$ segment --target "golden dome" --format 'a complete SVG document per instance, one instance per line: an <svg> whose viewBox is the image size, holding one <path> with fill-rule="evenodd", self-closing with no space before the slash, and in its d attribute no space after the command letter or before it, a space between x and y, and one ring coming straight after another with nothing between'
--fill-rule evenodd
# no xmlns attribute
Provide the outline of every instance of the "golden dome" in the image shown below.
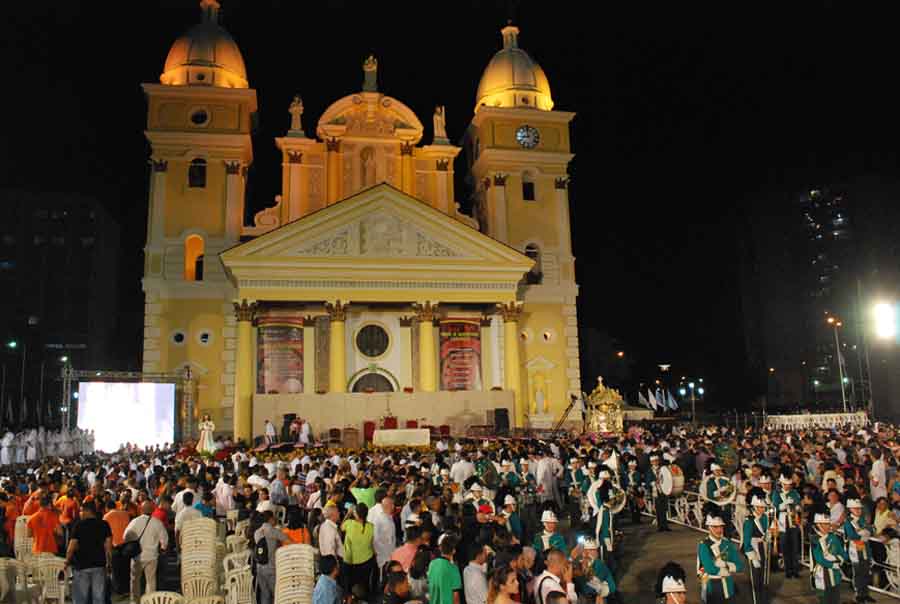
<svg viewBox="0 0 900 604"><path fill-rule="evenodd" d="M168 54L163 73L160 78L162 84L179 86L188 85L198 85L231 88L248 88L247 74L241 52L231 36L218 22L218 11L220 6L217 0L201 0L200 4L203 11L203 20L175 41Z"/></svg>
<svg viewBox="0 0 900 604"><path fill-rule="evenodd" d="M516 26L508 25L501 30L504 47L494 55L483 74L476 95L476 113L481 106L502 107L524 107L550 111L553 107L549 83L541 67L523 50L518 47L517 38L520 31Z"/></svg>

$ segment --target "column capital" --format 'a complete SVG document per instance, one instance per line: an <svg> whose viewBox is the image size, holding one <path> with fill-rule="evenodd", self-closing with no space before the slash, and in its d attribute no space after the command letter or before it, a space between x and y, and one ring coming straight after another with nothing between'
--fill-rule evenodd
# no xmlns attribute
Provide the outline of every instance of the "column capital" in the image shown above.
<svg viewBox="0 0 900 604"><path fill-rule="evenodd" d="M335 137L333 137L325 140L326 144L326 150L329 152L340 152L340 140Z"/></svg>
<svg viewBox="0 0 900 604"><path fill-rule="evenodd" d="M227 176L228 175L239 175L241 172L242 165L240 161L230 161L226 160L224 163Z"/></svg>
<svg viewBox="0 0 900 604"><path fill-rule="evenodd" d="M259 305L255 302L249 302L244 298L241 303L235 302L233 303L235 315L238 322L250 322L254 320Z"/></svg>
<svg viewBox="0 0 900 604"><path fill-rule="evenodd" d="M414 303L412 306L416 315L416 319L420 322L433 322L438 315L438 303L433 304L429 301L422 303Z"/></svg>
<svg viewBox="0 0 900 604"><path fill-rule="evenodd" d="M480 317L480 326L483 327L488 327L492 325L493 320L491 316L486 316L484 315Z"/></svg>
<svg viewBox="0 0 900 604"><path fill-rule="evenodd" d="M302 162L303 153L299 151L287 150L288 162L291 164L301 164Z"/></svg>
<svg viewBox="0 0 900 604"><path fill-rule="evenodd" d="M168 160L164 159L152 159L152 157L150 161L152 168L152 172L161 172L163 173L167 171Z"/></svg>
<svg viewBox="0 0 900 604"><path fill-rule="evenodd" d="M401 155L412 155L414 146L411 142L401 142L400 151Z"/></svg>
<svg viewBox="0 0 900 604"><path fill-rule="evenodd" d="M557 177L555 180L555 188L559 190L561 189L563 190L568 188L569 181L569 177L568 176L564 177Z"/></svg>
<svg viewBox="0 0 900 604"><path fill-rule="evenodd" d="M329 316L331 321L344 322L346 319L346 313L349 303L343 303L339 300L337 300L333 303L327 302L324 305L325 309Z"/></svg>
<svg viewBox="0 0 900 604"><path fill-rule="evenodd" d="M411 327L415 317L411 316L403 316L399 317L400 327Z"/></svg>
<svg viewBox="0 0 900 604"><path fill-rule="evenodd" d="M436 170L439 171L444 171L444 172L448 171L449 163L449 159L445 158L441 158L436 160Z"/></svg>
<svg viewBox="0 0 900 604"><path fill-rule="evenodd" d="M316 317L311 315L307 315L303 317L303 323L304 327L314 327L315 325L315 321Z"/></svg>
<svg viewBox="0 0 900 604"><path fill-rule="evenodd" d="M522 310L522 303L518 302L510 302L505 304L497 304L496 308L498 313L501 314L505 323L517 322L521 318Z"/></svg>
<svg viewBox="0 0 900 604"><path fill-rule="evenodd" d="M507 174L495 173L493 176L493 182L494 186L500 186L505 187L508 176Z"/></svg>

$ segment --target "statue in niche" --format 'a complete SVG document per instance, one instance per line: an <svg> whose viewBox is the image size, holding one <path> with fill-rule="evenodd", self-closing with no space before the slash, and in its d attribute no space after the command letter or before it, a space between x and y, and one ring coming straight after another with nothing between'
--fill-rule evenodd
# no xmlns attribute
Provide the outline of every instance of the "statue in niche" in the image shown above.
<svg viewBox="0 0 900 604"><path fill-rule="evenodd" d="M362 188L373 186L375 183L375 155L374 150L370 147L366 147L360 152Z"/></svg>
<svg viewBox="0 0 900 604"><path fill-rule="evenodd" d="M445 121L446 111L444 106L436 106L433 117L433 127L434 133L433 137L435 142L448 140Z"/></svg>
<svg viewBox="0 0 900 604"><path fill-rule="evenodd" d="M301 117L303 113L304 109L303 103L301 98L299 95L295 95L289 107L289 113L291 116L291 122L290 131L302 131Z"/></svg>
<svg viewBox="0 0 900 604"><path fill-rule="evenodd" d="M532 390L530 399L531 414L547 413L546 378L543 372L539 371L534 374L532 380Z"/></svg>

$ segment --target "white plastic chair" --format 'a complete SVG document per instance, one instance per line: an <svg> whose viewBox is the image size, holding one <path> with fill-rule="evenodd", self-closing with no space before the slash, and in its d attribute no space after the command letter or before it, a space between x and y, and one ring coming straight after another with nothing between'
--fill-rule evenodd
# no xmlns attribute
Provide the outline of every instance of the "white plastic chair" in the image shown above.
<svg viewBox="0 0 900 604"><path fill-rule="evenodd" d="M226 513L225 524L227 532L233 533L235 530L235 526L238 521L239 515L239 510L227 510Z"/></svg>
<svg viewBox="0 0 900 604"><path fill-rule="evenodd" d="M244 567L228 573L225 586L226 594L226 604L252 604L254 598L253 579L251 567L248 565Z"/></svg>
<svg viewBox="0 0 900 604"><path fill-rule="evenodd" d="M184 599L182 595L175 592L163 591L157 591L145 595L141 597L140 604L184 604Z"/></svg>
<svg viewBox="0 0 900 604"><path fill-rule="evenodd" d="M210 596L205 596L197 598L189 598L186 600L186 604L224 604L224 600L223 596L219 595L214 595Z"/></svg>
<svg viewBox="0 0 900 604"><path fill-rule="evenodd" d="M239 535L244 536L246 531L250 524L249 518L248 519L240 520L235 523L234 532L235 535Z"/></svg>
<svg viewBox="0 0 900 604"><path fill-rule="evenodd" d="M286 516L287 510L285 506L277 505L273 507L273 511L279 526L284 526L286 521Z"/></svg>
<svg viewBox="0 0 900 604"><path fill-rule="evenodd" d="M36 582L39 587L39 603L44 604L50 600L54 600L61 604L65 604L67 583L67 575L64 559L53 555L46 556L42 555L37 557L36 566Z"/></svg>
<svg viewBox="0 0 900 604"><path fill-rule="evenodd" d="M215 579L213 577L194 575L196 576L183 577L181 582L182 594L189 600L200 597L216 595L217 587Z"/></svg>
<svg viewBox="0 0 900 604"><path fill-rule="evenodd" d="M244 551L248 549L248 541L243 535L235 534L226 537L225 544L226 544L227 552L232 554Z"/></svg>
<svg viewBox="0 0 900 604"><path fill-rule="evenodd" d="M243 550L243 551L227 554L223 561L223 569L226 574L234 571L250 564L250 557L251 553L250 550Z"/></svg>

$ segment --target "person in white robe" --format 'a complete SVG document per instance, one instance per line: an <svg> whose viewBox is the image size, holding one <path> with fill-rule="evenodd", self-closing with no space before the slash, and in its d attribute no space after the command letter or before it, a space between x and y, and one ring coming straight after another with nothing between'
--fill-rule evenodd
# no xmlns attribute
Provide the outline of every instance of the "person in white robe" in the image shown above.
<svg viewBox="0 0 900 604"><path fill-rule="evenodd" d="M310 436L311 430L309 422L303 418L300 430L300 440L301 444L306 445L310 445Z"/></svg>
<svg viewBox="0 0 900 604"><path fill-rule="evenodd" d="M27 435L23 432L16 437L16 455L15 459L17 464L24 464L26 460Z"/></svg>
<svg viewBox="0 0 900 604"><path fill-rule="evenodd" d="M34 462L38 457L36 442L37 438L37 430L32 430L27 434L26 451L26 458L28 462Z"/></svg>
<svg viewBox="0 0 900 604"><path fill-rule="evenodd" d="M7 466L12 462L13 458L11 454L11 446L16 436L11 431L7 431L4 435L2 439L0 439L0 465Z"/></svg>
<svg viewBox="0 0 900 604"><path fill-rule="evenodd" d="M215 429L215 425L211 420L210 415L204 415L199 427L200 429L200 434L197 449L198 453L204 453L213 454L216 450L215 444L213 436Z"/></svg>

